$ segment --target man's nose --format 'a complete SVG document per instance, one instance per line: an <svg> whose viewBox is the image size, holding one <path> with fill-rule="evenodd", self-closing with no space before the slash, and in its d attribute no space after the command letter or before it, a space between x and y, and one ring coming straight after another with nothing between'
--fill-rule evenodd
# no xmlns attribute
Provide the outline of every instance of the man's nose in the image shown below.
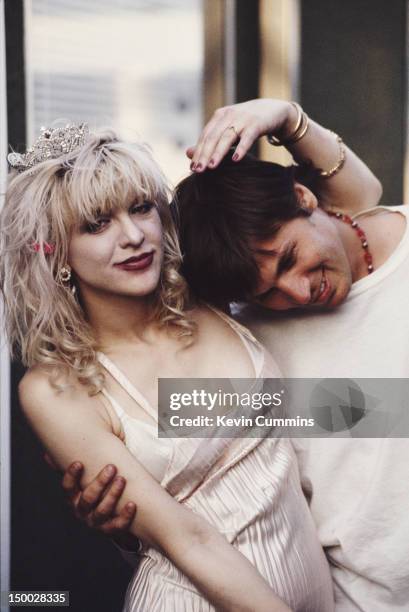
<svg viewBox="0 0 409 612"><path fill-rule="evenodd" d="M134 246L139 246L144 242L145 236L143 230L137 222L128 215L126 214L119 219L121 236L120 237L120 246L124 247L131 243Z"/></svg>
<svg viewBox="0 0 409 612"><path fill-rule="evenodd" d="M311 300L311 287L308 278L304 277L298 277L290 275L283 275L276 284L277 289L288 297L290 301L294 302L295 304L304 305L308 304Z"/></svg>

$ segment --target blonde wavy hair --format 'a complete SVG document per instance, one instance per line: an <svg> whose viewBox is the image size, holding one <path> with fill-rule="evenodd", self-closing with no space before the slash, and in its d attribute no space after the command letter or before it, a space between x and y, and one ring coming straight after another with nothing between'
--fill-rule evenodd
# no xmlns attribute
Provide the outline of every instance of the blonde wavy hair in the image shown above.
<svg viewBox="0 0 409 612"><path fill-rule="evenodd" d="M47 367L52 385L59 390L66 388L71 374L87 388L90 395L100 392L105 380L103 370L97 359L98 344L77 297L60 281L58 272L66 263L71 232L76 225L86 222L95 222L96 215L109 213L114 209L126 207L131 199L156 203L163 229L163 265L159 284L153 296L152 319L174 331L188 344L193 340L195 326L185 313L190 304L187 285L180 273L181 255L176 232L169 209L170 192L164 176L152 156L149 148L144 143L130 143L119 139L113 130L105 129L90 135L83 146L68 155L40 163L32 170L10 173L4 207L0 215L0 286L3 297L5 329L13 357L20 359L25 366L41 365ZM37 246L46 243L55 245L53 253L48 254Z"/></svg>

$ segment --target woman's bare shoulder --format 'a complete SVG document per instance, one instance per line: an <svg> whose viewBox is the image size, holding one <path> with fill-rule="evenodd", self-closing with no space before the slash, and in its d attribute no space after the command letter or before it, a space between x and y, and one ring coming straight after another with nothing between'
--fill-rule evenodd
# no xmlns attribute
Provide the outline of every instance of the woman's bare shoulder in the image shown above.
<svg viewBox="0 0 409 612"><path fill-rule="evenodd" d="M244 323L239 322L229 314L219 309L218 309L205 306L195 312L195 320L199 327L201 326L208 331L209 328L215 330L218 335L221 331L230 336L236 337L239 335L243 334L250 338L254 338L251 333Z"/></svg>
<svg viewBox="0 0 409 612"><path fill-rule="evenodd" d="M39 397L44 396L44 398L55 396L56 398L60 393L64 393L64 391L59 392L51 383L51 370L45 366L39 365L35 365L28 369L20 381L18 386L19 394L27 395L32 393ZM77 384L74 379L66 376L62 383L77 393L81 393L80 385ZM85 387L81 394L86 394Z"/></svg>
<svg viewBox="0 0 409 612"><path fill-rule="evenodd" d="M196 306L189 314L191 319L197 324L200 325L205 325L218 323L222 327L226 326L226 322L223 318L230 316L225 313L223 313L218 309L209 306L205 304ZM220 315L217 313L221 313Z"/></svg>
<svg viewBox="0 0 409 612"><path fill-rule="evenodd" d="M231 334L231 329L226 320L223 314L219 315L214 310L208 306L204 305L194 309L191 314L191 318L195 323L197 327L197 340L213 338L213 343L218 337L222 342L222 337L225 337Z"/></svg>
<svg viewBox="0 0 409 612"><path fill-rule="evenodd" d="M35 420L37 416L42 419L51 407L67 407L73 416L78 411L82 417L87 412L92 412L98 419L102 418L104 422L120 439L124 438L122 427L118 416L103 398L101 393L91 396L84 385L80 384L74 376L67 375L61 381L66 386L60 391L51 384L51 373L48 368L41 366L33 366L24 375L19 384L18 389L20 405L23 411L30 420Z"/></svg>
<svg viewBox="0 0 409 612"><path fill-rule="evenodd" d="M50 369L44 366L37 365L28 369L20 381L18 387L19 398L21 406L24 412L28 411L33 412L37 410L44 409L52 403L56 402L61 403L71 403L74 405L85 405L91 402L94 398L90 397L85 387L75 380L73 376L66 375L59 380L63 385L62 389L56 388L51 381L51 373Z"/></svg>
<svg viewBox="0 0 409 612"><path fill-rule="evenodd" d="M56 392L53 388L50 381L50 373L46 368L36 365L27 370L18 384L18 390L20 401L23 407L32 402L27 402L28 398L33 397L36 399L48 399L53 396Z"/></svg>
<svg viewBox="0 0 409 612"><path fill-rule="evenodd" d="M205 306L195 311L195 319L198 328L196 349L200 351L200 361L203 366L208 363L208 372L203 376L214 377L218 373L219 377L253 377L254 369L250 356L239 336L244 335L238 332L234 320L227 314Z"/></svg>

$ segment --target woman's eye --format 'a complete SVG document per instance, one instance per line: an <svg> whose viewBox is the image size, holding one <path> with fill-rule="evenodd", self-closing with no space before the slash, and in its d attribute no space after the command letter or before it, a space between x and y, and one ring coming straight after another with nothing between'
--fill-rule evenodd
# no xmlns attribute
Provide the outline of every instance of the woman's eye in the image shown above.
<svg viewBox="0 0 409 612"><path fill-rule="evenodd" d="M154 204L150 202L144 202L142 203L133 205L130 210L132 214L146 214L151 211L154 206Z"/></svg>
<svg viewBox="0 0 409 612"><path fill-rule="evenodd" d="M97 233L103 229L109 222L109 219L101 218L92 223L87 223L85 226L85 230L89 233Z"/></svg>

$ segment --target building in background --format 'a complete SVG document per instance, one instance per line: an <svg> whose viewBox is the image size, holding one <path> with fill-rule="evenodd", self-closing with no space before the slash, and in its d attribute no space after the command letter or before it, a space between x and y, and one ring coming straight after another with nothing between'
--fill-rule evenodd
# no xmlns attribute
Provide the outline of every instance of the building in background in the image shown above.
<svg viewBox="0 0 409 612"><path fill-rule="evenodd" d="M173 183L189 172L185 149L196 141L202 124L202 90L204 53L202 0L28 0L25 4L25 48L26 64L28 141L32 141L42 125L49 125L56 120L87 121L91 128L106 125L116 127L125 138L139 137L151 144L156 158Z"/></svg>

